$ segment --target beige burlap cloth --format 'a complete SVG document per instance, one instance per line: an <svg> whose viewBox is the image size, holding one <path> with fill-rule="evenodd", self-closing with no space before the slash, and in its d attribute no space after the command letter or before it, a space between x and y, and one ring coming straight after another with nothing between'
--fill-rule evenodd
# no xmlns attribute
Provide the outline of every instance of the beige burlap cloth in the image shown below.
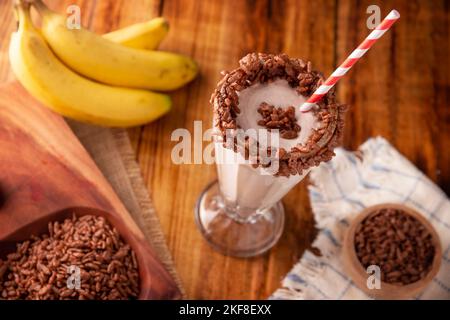
<svg viewBox="0 0 450 320"><path fill-rule="evenodd" d="M149 195L150 191L146 187L138 164L135 159L135 155L126 131L122 129L108 129L84 124L67 119L69 125L91 156L97 165L111 185L131 215L143 232L167 270L173 277L184 297L186 296L175 268L162 231L160 223Z"/></svg>

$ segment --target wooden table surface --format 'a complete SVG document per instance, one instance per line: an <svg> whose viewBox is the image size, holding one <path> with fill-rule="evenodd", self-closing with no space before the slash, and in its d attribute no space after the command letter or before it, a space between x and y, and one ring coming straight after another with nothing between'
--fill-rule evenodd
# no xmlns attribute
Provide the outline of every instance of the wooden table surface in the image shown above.
<svg viewBox="0 0 450 320"><path fill-rule="evenodd" d="M265 299L279 286L282 278L311 243L315 236L314 221L307 196L306 183L299 184L284 199L287 215L286 229L279 243L267 254L261 257L243 260L226 257L216 253L204 242L195 225L193 211L195 201L204 187L217 176L213 165L176 165L171 162L171 151L175 143L170 141L171 132L178 128L186 128L192 131L194 120L203 120L205 130L211 122L212 115L209 97L219 78L219 71L236 67L238 60L248 52L284 52L292 56L310 59L315 67L327 76L369 32L366 26L367 6L374 4L380 5L383 16L395 7L401 14L401 19L367 54L363 59L337 86L339 100L351 106L347 119L344 141L345 148L355 149L369 137L380 135L387 139L450 195L450 161L449 50L450 6L447 0L425 1L414 0L380 1L373 0L355 1L347 0L289 1L275 0L257 1L123 0L119 1L109 0L46 0L52 8L64 13L67 4L80 4L83 24L96 32L103 33L162 14L170 21L171 29L161 48L190 55L200 63L201 76L187 87L172 94L175 106L171 113L155 123L129 131L144 176L152 196L177 268L190 299ZM13 80L7 56L10 32L16 28L11 8L11 0L1 0L0 8L0 81Z"/></svg>

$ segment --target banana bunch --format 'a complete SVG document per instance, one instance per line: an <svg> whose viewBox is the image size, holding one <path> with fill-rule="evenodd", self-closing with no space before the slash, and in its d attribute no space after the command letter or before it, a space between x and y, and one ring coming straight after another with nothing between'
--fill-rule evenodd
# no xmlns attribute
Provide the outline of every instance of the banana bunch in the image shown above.
<svg viewBox="0 0 450 320"><path fill-rule="evenodd" d="M101 36L84 29L70 29L66 27L66 18L48 9L41 0L30 1L42 16L42 27L38 30L31 21L29 1L17 0L15 6L16 13L19 23L18 30L12 34L9 50L10 61L14 73L23 86L35 97L54 111L74 119L104 126L130 127L153 121L169 111L171 107L171 100L169 95L149 90L166 91L177 89L192 80L197 75L198 69L196 63L188 57L172 53L152 50L156 48L168 31L168 24L162 17L128 27Z"/></svg>

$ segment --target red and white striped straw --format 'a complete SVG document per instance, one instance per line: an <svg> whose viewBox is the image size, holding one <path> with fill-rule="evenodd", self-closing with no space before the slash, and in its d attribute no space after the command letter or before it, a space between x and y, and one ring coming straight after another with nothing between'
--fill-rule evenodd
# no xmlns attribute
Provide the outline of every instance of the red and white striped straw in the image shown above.
<svg viewBox="0 0 450 320"><path fill-rule="evenodd" d="M328 92L347 72L372 46L400 17L400 15L397 10L392 10L386 17L368 36L348 57L332 74L309 98L300 108L301 112L307 112L311 110L320 99L328 93Z"/></svg>

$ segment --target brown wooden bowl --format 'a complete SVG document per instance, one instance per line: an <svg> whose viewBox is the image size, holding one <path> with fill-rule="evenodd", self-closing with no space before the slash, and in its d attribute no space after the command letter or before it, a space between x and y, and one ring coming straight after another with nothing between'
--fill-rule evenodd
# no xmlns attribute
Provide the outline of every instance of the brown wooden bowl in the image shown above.
<svg viewBox="0 0 450 320"><path fill-rule="evenodd" d="M71 218L74 214L78 217L86 215L92 215L104 217L112 226L116 228L123 239L132 249L135 252L138 263L140 279L140 291L139 299L143 300L154 299L169 299L180 298L179 292L176 287L168 288L166 282L160 280L165 278L166 273L162 266L158 269L159 264L156 260L151 252L150 246L144 241L138 238L126 228L124 224L116 216L104 211L92 208L84 207L73 207L52 213L37 219L31 223L6 235L0 239L0 259L5 258L7 254L16 251L16 243L26 241L33 235L40 235L48 233L48 223L55 221L61 222L67 218ZM166 292L168 296L159 296L155 297L155 292Z"/></svg>
<svg viewBox="0 0 450 320"><path fill-rule="evenodd" d="M434 228L425 217L416 211L406 206L399 204L386 203L369 207L363 210L351 223L345 235L343 246L343 260L344 266L349 276L358 287L367 294L375 298L382 299L407 299L415 296L425 289L435 276L439 270L442 257L442 250L440 241L437 233ZM381 289L368 289L367 284L368 275L359 260L356 253L354 245L354 239L357 226L366 218L381 209L386 209L389 208L401 210L415 218L425 226L431 234L435 248L435 254L431 268L427 275L422 279L410 284L402 286L381 282Z"/></svg>

